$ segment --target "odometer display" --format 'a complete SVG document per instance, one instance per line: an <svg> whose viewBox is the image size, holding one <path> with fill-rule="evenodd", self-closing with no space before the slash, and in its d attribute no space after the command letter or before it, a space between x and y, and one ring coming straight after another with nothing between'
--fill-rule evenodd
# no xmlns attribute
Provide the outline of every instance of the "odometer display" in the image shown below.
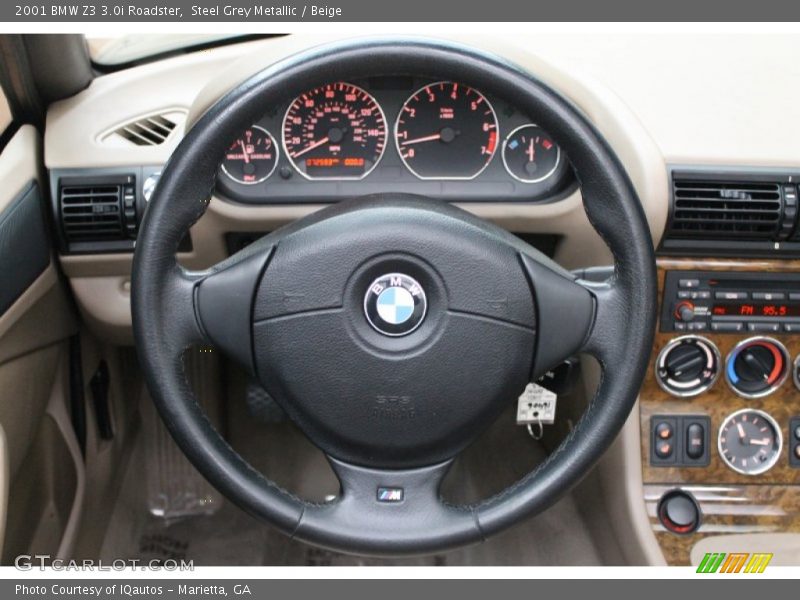
<svg viewBox="0 0 800 600"><path fill-rule="evenodd" d="M401 158L410 171L422 179L474 179L488 166L494 155L498 144L498 127L496 114L488 100L475 89L453 82L437 82L424 87L411 96L404 104L398 116L395 128L396 145Z"/></svg>
<svg viewBox="0 0 800 600"><path fill-rule="evenodd" d="M385 118L382 110L374 98L362 89L349 83L339 82L320 87L303 94L294 100L287 111L283 123L283 145L288 158L297 171L309 179L360 179L368 175L380 161L385 148L387 136Z"/></svg>

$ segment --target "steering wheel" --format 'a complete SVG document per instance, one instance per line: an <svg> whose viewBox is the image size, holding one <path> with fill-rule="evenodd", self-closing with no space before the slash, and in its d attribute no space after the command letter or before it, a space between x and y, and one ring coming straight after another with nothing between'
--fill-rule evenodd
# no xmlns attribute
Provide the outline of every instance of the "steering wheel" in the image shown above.
<svg viewBox="0 0 800 600"><path fill-rule="evenodd" d="M274 64L232 90L207 111L188 132L166 165L141 227L133 263L132 306L136 344L148 387L169 431L194 466L233 503L296 538L337 550L370 554L406 554L436 551L478 541L550 506L586 474L618 434L634 404L646 369L655 328L656 282L653 247L643 210L627 175L611 149L576 107L517 67L461 46L417 40L343 42L307 51ZM558 141L576 171L588 218L614 255L614 276L602 283L583 282L508 232L447 203L406 195L377 195L340 202L275 231L205 272L187 271L175 260L179 242L206 210L224 148L268 109L322 84L379 74L407 74L459 81L515 103ZM340 481L341 493L333 502L311 503L291 495L251 467L212 426L194 398L183 369L182 356L189 345L210 343L252 372L308 438L325 453ZM442 500L438 489L455 456L481 433L537 377L577 352L595 356L603 372L596 394L574 429L541 465L501 493L471 506L454 506Z"/></svg>

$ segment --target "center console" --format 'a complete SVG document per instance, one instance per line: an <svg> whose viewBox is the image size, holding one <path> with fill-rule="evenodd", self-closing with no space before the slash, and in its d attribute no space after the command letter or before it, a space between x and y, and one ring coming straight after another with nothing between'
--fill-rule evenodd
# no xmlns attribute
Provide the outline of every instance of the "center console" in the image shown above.
<svg viewBox="0 0 800 600"><path fill-rule="evenodd" d="M658 250L659 320L649 369L640 396L641 455L644 496L651 527L669 565L697 564L706 551L754 552L758 543L767 543L757 551L776 552L780 538L773 534L800 533L800 259L800 170L761 168L671 166L669 216ZM796 553L787 558L796 565Z"/></svg>
<svg viewBox="0 0 800 600"><path fill-rule="evenodd" d="M640 398L644 494L651 525L669 564L690 564L691 549L703 538L719 535L800 531L800 354L800 262L789 260L663 258L658 259L660 319L649 371Z"/></svg>

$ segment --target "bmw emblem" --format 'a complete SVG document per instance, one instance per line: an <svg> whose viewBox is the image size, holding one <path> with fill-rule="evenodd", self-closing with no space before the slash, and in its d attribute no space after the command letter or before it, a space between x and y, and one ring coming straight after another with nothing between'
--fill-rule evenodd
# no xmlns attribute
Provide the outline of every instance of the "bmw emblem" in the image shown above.
<svg viewBox="0 0 800 600"><path fill-rule="evenodd" d="M406 275L398 273L390 273L375 279L369 287L364 300L364 309L366 317L371 326L379 332L388 336L401 336L412 332L421 324L425 316L427 308L427 300L423 289L416 280Z"/></svg>

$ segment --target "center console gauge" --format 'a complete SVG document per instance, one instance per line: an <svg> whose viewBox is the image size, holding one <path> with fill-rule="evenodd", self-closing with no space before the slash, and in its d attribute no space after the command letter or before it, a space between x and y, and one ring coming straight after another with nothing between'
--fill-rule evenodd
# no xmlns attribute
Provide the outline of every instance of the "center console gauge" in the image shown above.
<svg viewBox="0 0 800 600"><path fill-rule="evenodd" d="M398 115L395 127L395 136L397 148L403 162L412 173L421 179L462 180L474 179L487 167L494 155L498 144L498 122L494 109L486 98L478 91L468 86L453 82L438 82L427 85L412 95L404 104Z"/></svg>
<svg viewBox="0 0 800 600"><path fill-rule="evenodd" d="M690 397L698 395L709 389L719 376L721 359L717 347L710 341L700 336L683 336L670 341L660 352L656 361L656 380L664 390L675 396L682 397Z"/></svg>
<svg viewBox="0 0 800 600"><path fill-rule="evenodd" d="M330 180L363 179L371 172L382 158L387 138L385 116L380 106L372 96L357 86L342 81L317 88L301 95L294 100L287 111L283 123L283 143L288 159L299 173L311 180L323 179Z"/></svg>
<svg viewBox="0 0 800 600"><path fill-rule="evenodd" d="M789 369L789 357L784 345L774 339L765 337L753 337L745 340L736 345L727 358L726 371L726 377L731 388L739 395L746 398L760 398L768 395L782 385L788 375Z"/></svg>
<svg viewBox="0 0 800 600"><path fill-rule="evenodd" d="M758 475L770 469L780 457L782 449L782 434L779 426L773 418L763 410L745 409L729 415L722 424L719 431L718 448L721 457L726 464L736 472L748 475Z"/></svg>
<svg viewBox="0 0 800 600"><path fill-rule="evenodd" d="M223 173L235 182L246 185L257 184L267 179L274 172L278 159L278 150L274 138L266 129L254 125L244 131L242 135L232 143L226 152L221 168Z"/></svg>

